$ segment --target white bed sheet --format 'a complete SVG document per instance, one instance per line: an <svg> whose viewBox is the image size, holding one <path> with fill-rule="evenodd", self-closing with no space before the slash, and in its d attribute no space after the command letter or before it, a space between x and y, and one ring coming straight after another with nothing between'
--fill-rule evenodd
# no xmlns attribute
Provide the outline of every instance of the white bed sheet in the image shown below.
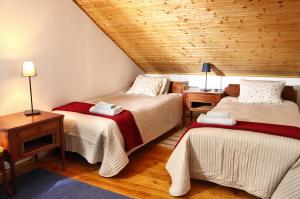
<svg viewBox="0 0 300 199"><path fill-rule="evenodd" d="M274 198L300 198L300 178L295 178L295 176L300 176L300 141L295 139L253 132L238 130L211 128L196 128L190 130L183 138L172 154L167 163L166 167L172 179L172 184L169 191L171 195L178 196L183 195L189 191L190 187L190 178L200 179L214 182L219 184L244 190L256 196L263 198L270 198L274 192ZM229 112L231 117L241 121L247 121L286 125L300 127L300 117L298 107L295 103L288 101L278 105L262 104L243 104L238 102L237 98L229 97L225 97L212 111L224 111Z"/></svg>
<svg viewBox="0 0 300 199"><path fill-rule="evenodd" d="M106 177L110 177L119 173L127 164L129 162L128 155L139 147L137 147L126 153L124 149L124 141L121 133L117 125L114 121L109 119L72 112L62 111L54 111L65 115L64 123L66 150L79 153L91 164L102 162L99 172L100 175ZM104 97L99 97L85 101L91 103L96 103L101 100L106 102L115 104L121 106L132 113L134 117L142 137L144 145L158 137L180 124L182 119L182 98L181 94L173 93L165 95L160 95L155 97L142 95L135 95L127 94L123 92L121 92Z"/></svg>

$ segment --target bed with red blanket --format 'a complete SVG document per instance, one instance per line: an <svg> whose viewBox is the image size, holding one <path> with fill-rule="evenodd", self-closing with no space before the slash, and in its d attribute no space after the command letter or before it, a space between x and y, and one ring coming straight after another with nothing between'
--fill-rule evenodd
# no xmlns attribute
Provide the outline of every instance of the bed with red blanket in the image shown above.
<svg viewBox="0 0 300 199"><path fill-rule="evenodd" d="M128 155L135 150L167 132L181 123L182 115L182 98L180 93L172 93L161 95L155 97L142 95L127 94L123 92L118 93L103 97L96 98L82 102L74 102L56 108L55 112L65 115L64 123L66 150L78 153L86 159L91 164L101 162L101 166L99 172L100 176L111 177L117 174L128 164L129 160ZM124 111L117 115L112 117L108 116L90 113L88 109L99 101L103 101L123 107Z"/></svg>
<svg viewBox="0 0 300 199"><path fill-rule="evenodd" d="M300 198L300 118L298 106L293 102L289 101L285 101L281 104L251 104L239 103L237 97L225 97L221 101L213 110L219 112L228 112L230 116L234 118L239 122L234 126L228 126L205 124L194 123L184 135L174 150L166 166L167 169L172 179L172 183L169 191L172 196L179 196L183 195L191 189L190 178L205 180L210 181L225 186L241 189L261 198Z"/></svg>

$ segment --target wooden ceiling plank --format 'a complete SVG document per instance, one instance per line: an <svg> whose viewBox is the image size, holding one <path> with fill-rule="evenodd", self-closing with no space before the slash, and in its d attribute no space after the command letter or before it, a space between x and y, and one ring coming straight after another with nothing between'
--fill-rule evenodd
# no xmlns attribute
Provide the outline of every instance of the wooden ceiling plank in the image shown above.
<svg viewBox="0 0 300 199"><path fill-rule="evenodd" d="M300 0L283 0L251 1L245 0L228 2L227 0L209 1L196 0L192 1L186 0L163 1L157 0L141 0L137 1L123 0L74 0L117 45L147 73L174 73L191 74L197 72L198 66L203 62L209 61L217 66L225 75L238 74L258 76L263 75L300 77L300 33Z"/></svg>

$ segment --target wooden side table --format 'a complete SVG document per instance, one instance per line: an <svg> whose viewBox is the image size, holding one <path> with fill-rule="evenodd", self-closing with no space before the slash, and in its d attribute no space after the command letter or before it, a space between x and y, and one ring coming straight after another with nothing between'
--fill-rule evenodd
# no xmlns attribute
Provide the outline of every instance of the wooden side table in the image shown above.
<svg viewBox="0 0 300 199"><path fill-rule="evenodd" d="M0 148L0 170L2 174L3 182L3 188L5 193L9 196L11 196L16 193L16 177L15 166L9 153L1 147ZM10 167L11 187L11 189L9 185L9 180L7 175L5 165L5 161L7 161L9 163Z"/></svg>
<svg viewBox="0 0 300 199"><path fill-rule="evenodd" d="M209 111L215 106L219 103L223 96L223 90L213 91L204 91L199 88L189 88L183 92L183 94L184 106L185 110L190 111L190 117L192 121L192 116L193 112L196 112L205 113Z"/></svg>
<svg viewBox="0 0 300 199"><path fill-rule="evenodd" d="M62 168L65 169L65 163L64 144L63 135L64 137L63 122L64 115L48 112L42 112L39 115L25 116L23 111L19 113L17 113L0 117L0 144L7 152L7 154L10 154L10 161L14 168L16 162L25 158L28 157L36 156L38 153L50 150L56 148L60 148L61 154L62 164Z"/></svg>

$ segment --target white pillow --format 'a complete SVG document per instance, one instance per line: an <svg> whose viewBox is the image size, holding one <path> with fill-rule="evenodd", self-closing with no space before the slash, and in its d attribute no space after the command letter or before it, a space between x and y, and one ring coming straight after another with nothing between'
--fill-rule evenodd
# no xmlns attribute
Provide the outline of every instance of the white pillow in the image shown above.
<svg viewBox="0 0 300 199"><path fill-rule="evenodd" d="M166 78L166 83L164 87L164 89L162 93L163 94L168 94L169 93L170 83L171 85L171 80Z"/></svg>
<svg viewBox="0 0 300 199"><path fill-rule="evenodd" d="M266 103L275 104L282 103L281 94L283 89L285 85L285 81L272 81L252 80L241 80L240 85L240 89L239 102L244 103Z"/></svg>
<svg viewBox="0 0 300 199"><path fill-rule="evenodd" d="M159 94L168 94L169 89L171 81L167 78L159 77L150 77L153 78L157 78L161 80L162 82L162 86L160 91ZM145 77L147 77L146 75Z"/></svg>
<svg viewBox="0 0 300 199"><path fill-rule="evenodd" d="M167 82L167 78L162 78L156 77L154 78L159 78L161 80L162 84L161 88L159 92L159 94L165 94L164 91L165 93L165 89Z"/></svg>
<svg viewBox="0 0 300 199"><path fill-rule="evenodd" d="M165 78L161 78L151 77L143 75L139 75L136 79L133 85L127 92L127 94L141 94L151 96L157 96L157 95L162 93L164 89L164 87L166 83Z"/></svg>

